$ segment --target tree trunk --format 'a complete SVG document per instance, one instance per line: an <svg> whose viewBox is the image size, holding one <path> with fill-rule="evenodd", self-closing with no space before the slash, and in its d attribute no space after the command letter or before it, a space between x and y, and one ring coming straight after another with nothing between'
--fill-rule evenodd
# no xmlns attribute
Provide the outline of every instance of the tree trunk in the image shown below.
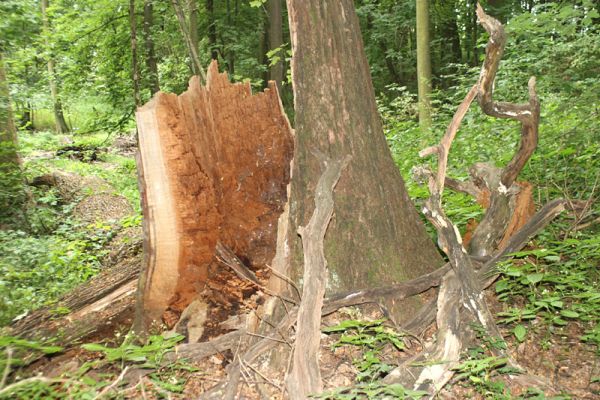
<svg viewBox="0 0 600 400"><path fill-rule="evenodd" d="M416 0L417 46L417 71L418 87L419 109L419 123L422 130L428 130L431 126L431 107L429 97L431 93L431 70L430 47L429 20L429 0Z"/></svg>
<svg viewBox="0 0 600 400"><path fill-rule="evenodd" d="M144 0L144 14L143 29L146 54L146 65L148 69L148 75L151 95L152 95L160 90L157 64L154 47L154 41L152 37L153 25L153 0Z"/></svg>
<svg viewBox="0 0 600 400"><path fill-rule="evenodd" d="M475 1L473 1L471 7L471 14L470 12L471 22L470 20L471 27L470 31L471 35L471 40L472 56L471 65L475 66L479 65L479 51L477 47L478 31L478 25L476 11L476 5L479 4Z"/></svg>
<svg viewBox="0 0 600 400"><path fill-rule="evenodd" d="M193 46L198 52L199 46L199 41L198 22L199 12L197 0L187 0L187 5L189 13L189 35Z"/></svg>
<svg viewBox="0 0 600 400"><path fill-rule="evenodd" d="M461 63L462 59L459 31L456 14L456 0L451 1L446 0L438 2L437 6L441 8L440 34L441 60L441 65L445 70L445 75L454 75L456 72L456 68L449 68L449 64L456 64ZM447 88L452 85L455 80L454 76L444 77L444 87Z"/></svg>
<svg viewBox="0 0 600 400"><path fill-rule="evenodd" d="M279 48L283 45L283 39L282 0L268 0L268 17L269 23L268 30L269 50L273 50ZM275 81L280 92L281 92L281 86L284 79L284 54L279 54L280 58L278 62L270 66L269 73L269 80Z"/></svg>
<svg viewBox="0 0 600 400"><path fill-rule="evenodd" d="M186 21L185 14L182 6L179 0L171 0L176 16L178 20L180 31L181 33L187 48L191 63L191 69L193 74L201 76L202 80L205 81L205 75L204 70L202 67L198 53L197 47L193 44L188 27L188 23Z"/></svg>
<svg viewBox="0 0 600 400"><path fill-rule="evenodd" d="M216 60L218 59L217 38L217 34L215 17L214 12L214 0L206 0L206 9L208 25L208 43L211 55L211 59Z"/></svg>
<svg viewBox="0 0 600 400"><path fill-rule="evenodd" d="M384 282L402 281L432 270L441 264L441 259L418 217L417 213L407 194L403 181L387 146L376 104L375 97L357 17L351 0L324 3L317 0L287 0L293 51L292 70L295 99L295 147L289 208L289 229L280 233L285 239L279 249L277 265L291 264L293 270L280 272L298 278L302 264L301 245L296 232L301 227L306 226L313 211L313 196L317 181L322 173L321 154L333 160L341 160L348 154L353 158L343 173L334 193L335 210L325 238L324 249L329 271L328 293L351 288L380 285ZM403 314L395 309L395 316Z"/></svg>
<svg viewBox="0 0 600 400"><path fill-rule="evenodd" d="M233 77L235 73L235 52L233 48L229 48L227 52L227 69L229 76ZM234 13L231 8L231 0L226 0L227 22L227 26L232 27L237 21L237 6Z"/></svg>
<svg viewBox="0 0 600 400"><path fill-rule="evenodd" d="M9 170L19 165L19 159L16 146L17 142L16 129L13 118L10 93L3 62L3 56L0 51L0 171L4 171L6 166Z"/></svg>
<svg viewBox="0 0 600 400"><path fill-rule="evenodd" d="M141 99L139 77L138 63L137 50L137 24L135 10L135 0L130 0L129 5L130 38L131 46L131 53L132 57L131 72L133 87L134 100L136 108L141 105Z"/></svg>
<svg viewBox="0 0 600 400"><path fill-rule="evenodd" d="M58 88L55 70L55 64L51 49L49 37L51 33L49 20L47 14L48 0L42 0L41 5L43 29L45 33L45 43L46 51L49 52L47 59L48 77L50 90L53 103L53 108L55 119L56 132L60 134L69 132L69 128L65 120L61 100L58 92Z"/></svg>
<svg viewBox="0 0 600 400"><path fill-rule="evenodd" d="M277 220L285 204L292 145L291 131L274 87L252 96L249 84L230 84L226 74L219 74L217 65L214 61L209 68L206 87L200 85L196 77L192 78L188 91L180 96L161 92L137 112L140 152L138 163L144 217L145 263L140 280L135 331L143 332L156 321L163 321L169 328L173 327L186 307L196 301L204 302L210 316L207 321L215 326L231 313L238 310L240 301L256 291L235 283L237 278L227 267L239 272L232 265L237 256L252 271L264 270L271 261L275 250Z"/></svg>

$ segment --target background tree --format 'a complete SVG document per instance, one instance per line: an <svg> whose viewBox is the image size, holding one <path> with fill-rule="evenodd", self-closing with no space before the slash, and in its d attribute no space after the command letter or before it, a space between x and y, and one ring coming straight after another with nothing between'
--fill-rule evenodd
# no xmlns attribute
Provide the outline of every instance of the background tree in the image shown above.
<svg viewBox="0 0 600 400"><path fill-rule="evenodd" d="M429 97L431 93L431 65L430 46L429 23L429 0L416 0L417 45L417 72L418 86L419 108L419 119L420 125L423 130L428 130L431 126L431 106Z"/></svg>
<svg viewBox="0 0 600 400"><path fill-rule="evenodd" d="M48 80L53 103L56 131L58 133L65 133L69 131L69 128L66 122L63 111L62 101L60 97L58 88L57 75L55 71L55 62L51 42L49 38L52 34L52 31L48 15L48 0L41 0L42 21L44 30L45 45L48 73Z"/></svg>
<svg viewBox="0 0 600 400"><path fill-rule="evenodd" d="M144 9L143 28L145 51L145 56L147 72L147 77L149 84L150 94L152 95L160 90L158 70L153 36L154 26L153 4L153 0L144 0Z"/></svg>

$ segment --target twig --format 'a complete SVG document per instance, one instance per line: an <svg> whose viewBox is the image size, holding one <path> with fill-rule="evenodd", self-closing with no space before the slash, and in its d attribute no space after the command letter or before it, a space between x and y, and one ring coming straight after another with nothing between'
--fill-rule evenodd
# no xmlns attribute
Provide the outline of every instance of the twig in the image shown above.
<svg viewBox="0 0 600 400"><path fill-rule="evenodd" d="M280 273L270 266L270 265L266 264L265 266L270 270L278 277L282 279L291 286L295 289L297 295L299 300L301 300L301 295L300 291L298 287L292 279L285 275Z"/></svg>
<svg viewBox="0 0 600 400"><path fill-rule="evenodd" d="M129 366L126 366L115 380L110 385L105 388L98 394L92 400L96 400L100 398L116 387L123 379L125 375L129 369Z"/></svg>
<svg viewBox="0 0 600 400"><path fill-rule="evenodd" d="M13 351L12 347L8 346L6 349L6 366L2 376L2 379L0 381L0 390L4 388L7 380L10 373L12 360L13 352Z"/></svg>

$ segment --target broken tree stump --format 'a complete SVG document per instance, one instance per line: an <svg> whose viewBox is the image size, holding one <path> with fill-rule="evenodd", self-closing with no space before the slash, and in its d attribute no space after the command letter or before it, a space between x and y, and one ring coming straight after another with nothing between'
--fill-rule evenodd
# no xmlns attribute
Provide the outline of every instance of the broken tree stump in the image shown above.
<svg viewBox="0 0 600 400"><path fill-rule="evenodd" d="M135 331L142 332L155 321L166 323L170 329L188 305L198 297L214 303L222 294L217 285L208 285L212 279L225 284L235 276L215 257L217 242L222 243L250 268L256 270L271 262L274 255L278 218L286 202L293 145L292 131L273 83L262 93L252 94L249 83L230 83L226 74L219 74L217 65L214 61L208 69L206 86L202 86L197 76L191 79L188 90L179 96L160 92L136 113L139 136L138 166L144 218L145 258L138 294ZM235 309L235 303L226 306Z"/></svg>

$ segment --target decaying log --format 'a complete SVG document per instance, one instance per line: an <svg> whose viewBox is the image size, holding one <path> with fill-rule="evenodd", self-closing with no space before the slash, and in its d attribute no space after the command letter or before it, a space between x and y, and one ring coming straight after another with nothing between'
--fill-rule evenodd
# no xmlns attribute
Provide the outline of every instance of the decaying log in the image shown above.
<svg viewBox="0 0 600 400"><path fill-rule="evenodd" d="M348 157L343 160L335 161L329 160L322 162L326 168L318 182L315 191L315 206L312 217L306 227L301 227L298 232L302 238L304 253L304 266L302 300L299 307L296 328L295 347L292 358L291 369L286 379L288 393L290 398L294 400L302 400L312 393L319 393L323 390L318 359L321 333L320 329L323 300L327 283L327 263L325 258L323 241L334 209L333 191L341 175L342 171L349 161Z"/></svg>
<svg viewBox="0 0 600 400"><path fill-rule="evenodd" d="M57 336L60 345L69 346L76 342L95 336L106 334L111 335L116 327L130 324L133 314L134 297L141 263L140 257L134 257L125 260L112 267L105 270L85 284L77 288L65 296L54 305L36 310L11 326L11 334L20 337L38 340ZM57 315L54 310L62 309L69 312L65 315Z"/></svg>
<svg viewBox="0 0 600 400"><path fill-rule="evenodd" d="M140 148L138 166L143 203L146 257L140 284L135 330L142 332L155 321L167 323L169 328L175 323L184 309L194 300L203 297L208 303L216 301L207 282L218 277L223 282L228 282L231 273L216 257L217 241L242 259L255 272L273 259L278 218L287 199L286 186L289 180L289 165L292 154L292 133L274 85L262 93L252 95L249 84L230 84L226 74L219 74L215 61L208 69L206 86L202 86L196 76L191 79L188 91L179 96L158 92L152 101L137 111Z"/></svg>

